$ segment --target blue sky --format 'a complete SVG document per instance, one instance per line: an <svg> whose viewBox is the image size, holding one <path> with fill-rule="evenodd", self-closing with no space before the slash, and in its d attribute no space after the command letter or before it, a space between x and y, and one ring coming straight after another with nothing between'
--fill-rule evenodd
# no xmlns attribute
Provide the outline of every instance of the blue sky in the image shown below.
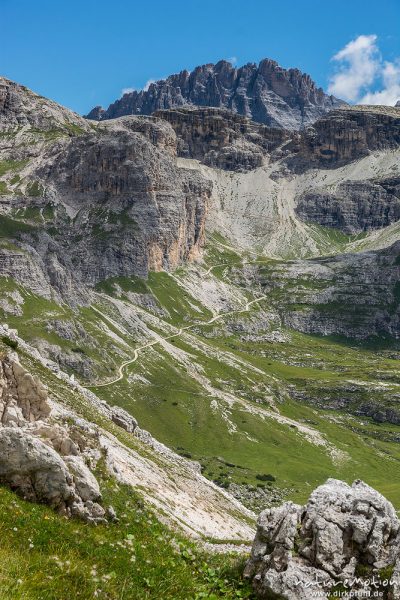
<svg viewBox="0 0 400 600"><path fill-rule="evenodd" d="M382 77L395 79L395 86L400 84L400 0L276 0L185 0L153 1L93 0L35 0L0 0L1 51L0 56L0 74L17 81L81 113L85 113L96 104L107 105L119 96L123 88L142 88L149 79L158 79L177 71L221 59L235 57L238 65L268 57L275 59L285 67L295 66L311 75L319 85L353 95L352 101L380 90L383 86ZM337 69L347 72L347 80L329 80ZM365 36L345 53L337 55L344 47L360 36ZM375 74L365 72L368 60L375 61ZM353 88L355 79L361 84L354 92ZM397 87L390 94L390 98L395 98Z"/></svg>

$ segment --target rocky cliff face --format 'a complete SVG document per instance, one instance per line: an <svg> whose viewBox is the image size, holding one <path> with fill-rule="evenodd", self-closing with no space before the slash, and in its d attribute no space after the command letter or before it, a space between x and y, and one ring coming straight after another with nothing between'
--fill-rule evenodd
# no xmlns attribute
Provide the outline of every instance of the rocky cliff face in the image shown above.
<svg viewBox="0 0 400 600"><path fill-rule="evenodd" d="M299 197L295 212L302 220L337 229L349 234L355 234L365 231L386 227L400 219L400 177L373 181L345 181L337 186L334 192L326 190L305 192Z"/></svg>
<svg viewBox="0 0 400 600"><path fill-rule="evenodd" d="M54 239L67 251L72 241L74 248L73 264L86 282L93 283L111 276L132 274L146 276L148 271L174 268L184 261L199 257L204 240L204 231L207 202L212 186L198 174L178 169L175 160L176 142L173 130L166 123L155 121L145 122L140 118L128 118L123 122L103 128L98 132L74 138L57 160L43 168L40 175L48 183L52 197L72 209L76 215L69 223L68 232L54 233Z"/></svg>
<svg viewBox="0 0 400 600"><path fill-rule="evenodd" d="M107 111L98 106L88 114L86 118L98 120L110 119L126 115L144 114L149 115L158 110L180 107L187 105L227 108L234 112L270 126L291 129L298 129L313 122L328 111L345 103L332 96L326 95L322 89L318 88L309 76L296 69L283 69L274 60L264 59L257 65L252 62L237 69L226 61L196 67L192 72L185 71L149 85L146 90L129 92L108 107Z"/></svg>
<svg viewBox="0 0 400 600"><path fill-rule="evenodd" d="M41 129L48 132L57 129L72 133L75 127L85 130L90 130L90 126L78 115L54 102L33 92L26 87L0 76L0 131L6 135L10 130L24 127Z"/></svg>
<svg viewBox="0 0 400 600"><path fill-rule="evenodd" d="M287 264L272 264L270 268L260 268L263 287L274 296L284 322L287 326L306 333L329 335L340 335L357 339L366 339L372 336L388 335L400 339L400 241L387 248L374 252L366 252L340 255L304 261L293 261Z"/></svg>
<svg viewBox="0 0 400 600"><path fill-rule="evenodd" d="M177 147L178 155L187 158L195 158L207 165L233 171L255 169L266 161L280 163L294 174L304 173L311 169L336 169L379 151L389 152L400 148L400 109L391 107L367 106L355 106L336 109L320 118L312 125L299 132L257 123L250 119L220 108L184 106L173 109L156 111L155 115L171 124L177 136Z"/></svg>
<svg viewBox="0 0 400 600"><path fill-rule="evenodd" d="M291 139L290 133L282 129L267 127L224 109L202 108L184 108L161 111L157 111L155 115L171 124L177 136L177 149L178 155L184 158L194 158L209 166L232 171L245 171L254 169L262 165L267 155L273 155L276 160L279 156L278 149L287 141Z"/></svg>
<svg viewBox="0 0 400 600"><path fill-rule="evenodd" d="M359 159L374 151L393 149L400 147L400 109L395 107L373 106L347 106L334 111L327 115L320 118L314 125L303 132L293 145L293 151L298 152L297 161L304 168L308 168L313 165L325 168L332 167L336 168L353 160Z"/></svg>
<svg viewBox="0 0 400 600"><path fill-rule="evenodd" d="M176 164L176 134L168 123L159 119L130 117L96 127L67 110L36 95L21 86L2 79L2 108L0 112L0 126L3 133L0 142L0 217L10 230L9 238L23 245L25 250L19 253L2 250L1 265L3 274L25 275L25 282L33 271L42 293L49 295L48 289L54 288L64 297L75 297L78 301L80 283L93 284L100 280L119 275L138 275L146 277L148 270L172 269L184 261L198 258L204 243L204 226L211 186L200 174L178 168Z"/></svg>
<svg viewBox="0 0 400 600"><path fill-rule="evenodd" d="M310 589L318 593L318 597L328 599L336 591L340 589L352 595L371 596L378 590L381 596L394 600L400 597L400 563L399 548L400 524L393 506L383 496L361 481L355 481L351 486L341 481L330 479L315 490L304 507L289 502L279 507L265 510L259 517L257 533L245 574L252 579L255 592L259 598L279 598L283 600L310 600Z"/></svg>

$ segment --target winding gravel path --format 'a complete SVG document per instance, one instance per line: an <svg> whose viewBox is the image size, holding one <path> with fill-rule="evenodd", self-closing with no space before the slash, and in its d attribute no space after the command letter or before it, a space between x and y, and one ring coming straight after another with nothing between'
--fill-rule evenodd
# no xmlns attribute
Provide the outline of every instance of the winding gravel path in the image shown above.
<svg viewBox="0 0 400 600"><path fill-rule="evenodd" d="M181 328L175 333L154 341L145 344L136 348L132 358L122 363L118 370L118 375L112 380L106 382L94 384L88 387L92 388L105 387L116 383L123 379L124 375L124 369L129 365L137 361L140 352L161 342L162 341L181 336L183 332L194 327L205 326L213 323L218 320L231 315L243 313L249 311L251 306L268 297L264 295L247 302L243 308L222 313L214 316L209 320L205 322L197 322ZM103 313L94 307L93 307L95 311L102 315L104 317ZM215 265L206 273L208 274L211 269L220 265Z"/></svg>

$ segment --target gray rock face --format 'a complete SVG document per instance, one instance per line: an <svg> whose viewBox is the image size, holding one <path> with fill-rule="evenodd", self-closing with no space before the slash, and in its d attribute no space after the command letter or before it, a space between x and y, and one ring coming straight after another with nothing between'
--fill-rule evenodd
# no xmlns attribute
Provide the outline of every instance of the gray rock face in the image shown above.
<svg viewBox="0 0 400 600"><path fill-rule="evenodd" d="M185 71L149 85L147 90L129 92L112 104L105 110L97 106L87 115L88 119L103 120L128 115L144 114L149 115L158 110L173 108L189 105L227 108L234 112L270 126L297 129L313 122L328 111L345 103L332 96L326 95L321 88L317 88L309 75L301 73L298 69L283 69L274 60L264 59L259 64L249 63L239 68L235 68L228 62L223 60L215 64L208 64L197 67L191 72Z"/></svg>
<svg viewBox="0 0 400 600"><path fill-rule="evenodd" d="M259 278L263 289L274 293L274 304L286 326L307 333L327 335L340 335L356 339L366 339L372 336L388 335L396 339L400 339L400 301L399 290L400 268L400 241L382 250L350 254L343 254L330 257L296 261L286 265L273 265Z"/></svg>
<svg viewBox="0 0 400 600"><path fill-rule="evenodd" d="M96 480L92 474L78 457L73 457L63 460L57 452L39 439L31 435L25 430L6 427L0 430L0 481L7 484L24 498L33 502L42 502L48 504L61 513L68 516L72 515L80 517L90 522L104 522L105 509L92 500L101 500L101 494Z"/></svg>
<svg viewBox="0 0 400 600"><path fill-rule="evenodd" d="M279 157L278 148L290 138L290 134L283 129L268 127L255 123L247 118L237 115L226 109L183 107L175 110L156 111L155 115L171 124L177 136L177 152L180 157L197 159L210 166L227 170L240 171L252 170L262 165L266 155L275 153Z"/></svg>
<svg viewBox="0 0 400 600"><path fill-rule="evenodd" d="M67 466L69 471L72 475L75 484L76 490L83 502L90 501L97 501L101 500L101 494L98 482L80 456L67 456L63 460Z"/></svg>
<svg viewBox="0 0 400 600"><path fill-rule="evenodd" d="M113 276L128 275L147 276L148 270L171 269L184 261L198 258L204 243L205 216L212 185L199 174L176 166L176 136L172 127L163 120L134 116L96 126L53 103L45 101L25 88L1 79L5 93L0 118L0 130L5 134L0 140L0 160L5 160L10 167L0 185L1 215L32 213L46 215L46 219L39 218L34 222L17 226L13 237L25 250L18 253L2 250L0 256L0 274L13 276L20 282L50 298L54 292L71 302L84 303L88 299L82 288L82 283L90 285Z"/></svg>
<svg viewBox="0 0 400 600"><path fill-rule="evenodd" d="M355 481L352 486L337 480L330 479L315 490L304 507L288 502L277 508L269 509L261 513L250 559L247 564L245 574L252 579L256 595L261 598L272 598L276 594L284 600L309 600L311 589L321 593L320 597L328 598L340 582L348 591L371 590L375 588L367 581L374 575L379 580L383 569L388 570L395 568L399 561L400 524L393 506L381 495L362 481ZM382 576L381 588L388 592L391 588L392 598L400 598L394 586L386 584Z"/></svg>
<svg viewBox="0 0 400 600"><path fill-rule="evenodd" d="M67 350L56 344L50 344L47 340L37 339L34 343L35 346L39 351L41 355L56 362L63 370L71 370L89 379L93 376L93 361L86 355L79 351L79 347L75 351L71 350Z"/></svg>
<svg viewBox="0 0 400 600"><path fill-rule="evenodd" d="M6 357L0 361L0 426L17 427L24 424L47 418L50 413L50 407L47 401L47 391L38 379L29 374L20 364Z"/></svg>
<svg viewBox="0 0 400 600"><path fill-rule="evenodd" d="M36 438L22 430L7 427L0 430L0 480L7 483L29 500L46 502L55 507L65 508L74 498L74 493L71 476L68 471L63 460L54 450Z"/></svg>
<svg viewBox="0 0 400 600"><path fill-rule="evenodd" d="M295 166L305 169L313 165L334 168L360 158L367 155L372 151L387 149L394 149L400 147L400 109L395 107L373 106L346 106L332 112L318 120L314 125L303 132L298 138L294 138L292 149L295 155L292 161Z"/></svg>
<svg viewBox="0 0 400 600"><path fill-rule="evenodd" d="M185 260L190 260L199 256L204 240L204 230L207 202L212 186L198 174L176 168L175 160L176 139L173 130L166 123L138 118L128 118L121 122L104 127L96 134L82 135L73 139L66 149L40 173L49 186L55 199L78 213L74 221L56 218L54 225L59 227L59 233L52 233L53 244L45 249L46 255L51 251L88 284L119 275L134 275L147 276L148 271L174 268Z"/></svg>
<svg viewBox="0 0 400 600"><path fill-rule="evenodd" d="M58 511L68 516L74 515L91 522L101 522L105 520L105 511L98 503L102 498L97 480L86 465L80 452L79 435L76 442L72 440L67 429L59 425L47 423L51 410L47 400L47 391L37 378L33 378L16 360L7 357L0 359L0 482L4 483L28 500L48 504Z"/></svg>
<svg viewBox="0 0 400 600"><path fill-rule="evenodd" d="M91 130L80 116L50 100L37 95L26 87L0 76L0 131L6 131L12 128L32 127L48 131L56 129L71 133L71 129L78 127L83 130Z"/></svg>
<svg viewBox="0 0 400 600"><path fill-rule="evenodd" d="M113 422L130 433L134 432L138 425L137 421L126 411L120 407L115 406L111 408L111 418Z"/></svg>
<svg viewBox="0 0 400 600"><path fill-rule="evenodd" d="M338 185L334 192L321 191L307 192L299 198L296 210L299 217L305 221L317 223L322 225L339 229L348 234L354 234L388 226L400 219L400 179L393 179L373 182L367 181L346 181ZM387 191L388 187L392 193Z"/></svg>

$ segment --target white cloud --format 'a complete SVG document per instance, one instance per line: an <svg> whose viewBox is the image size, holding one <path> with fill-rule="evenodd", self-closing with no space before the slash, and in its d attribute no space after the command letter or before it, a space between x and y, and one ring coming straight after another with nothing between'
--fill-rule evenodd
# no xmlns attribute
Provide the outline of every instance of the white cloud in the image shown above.
<svg viewBox="0 0 400 600"><path fill-rule="evenodd" d="M143 88L143 91L147 91L152 83L154 83L157 81L154 79L149 79L145 84Z"/></svg>
<svg viewBox="0 0 400 600"><path fill-rule="evenodd" d="M400 100L400 58L393 62L385 62L382 73L382 81L384 86L382 90L367 93L361 98L360 103L363 104L370 104L395 105L398 100Z"/></svg>
<svg viewBox="0 0 400 600"><path fill-rule="evenodd" d="M362 35L347 44L344 48L334 55L332 60L339 64L339 71L332 76L328 89L329 93L333 94L345 100L352 101L356 101L359 97L374 81L378 73L380 65L379 52L376 43L377 39L377 35Z"/></svg>
<svg viewBox="0 0 400 600"><path fill-rule="evenodd" d="M136 91L136 89L132 87L127 87L129 88L123 88L121 92L121 97L126 94L131 93L135 91Z"/></svg>
<svg viewBox="0 0 400 600"><path fill-rule="evenodd" d="M345 100L362 104L375 104L394 105L400 98L400 57L391 62L383 60L377 44L377 35L361 35L347 44L344 48L334 55L332 59L338 66L337 72L331 77L328 89L329 92Z"/></svg>
<svg viewBox="0 0 400 600"><path fill-rule="evenodd" d="M235 56L232 56L226 60L232 64L232 66L236 66L238 61L237 57Z"/></svg>
<svg viewBox="0 0 400 600"><path fill-rule="evenodd" d="M126 87L128 88L123 88L121 92L121 97L126 94L133 93L131 92L139 91L138 88L132 87ZM154 79L149 79L145 84L143 88L141 88L145 91L147 91L152 83L154 83L157 81Z"/></svg>

